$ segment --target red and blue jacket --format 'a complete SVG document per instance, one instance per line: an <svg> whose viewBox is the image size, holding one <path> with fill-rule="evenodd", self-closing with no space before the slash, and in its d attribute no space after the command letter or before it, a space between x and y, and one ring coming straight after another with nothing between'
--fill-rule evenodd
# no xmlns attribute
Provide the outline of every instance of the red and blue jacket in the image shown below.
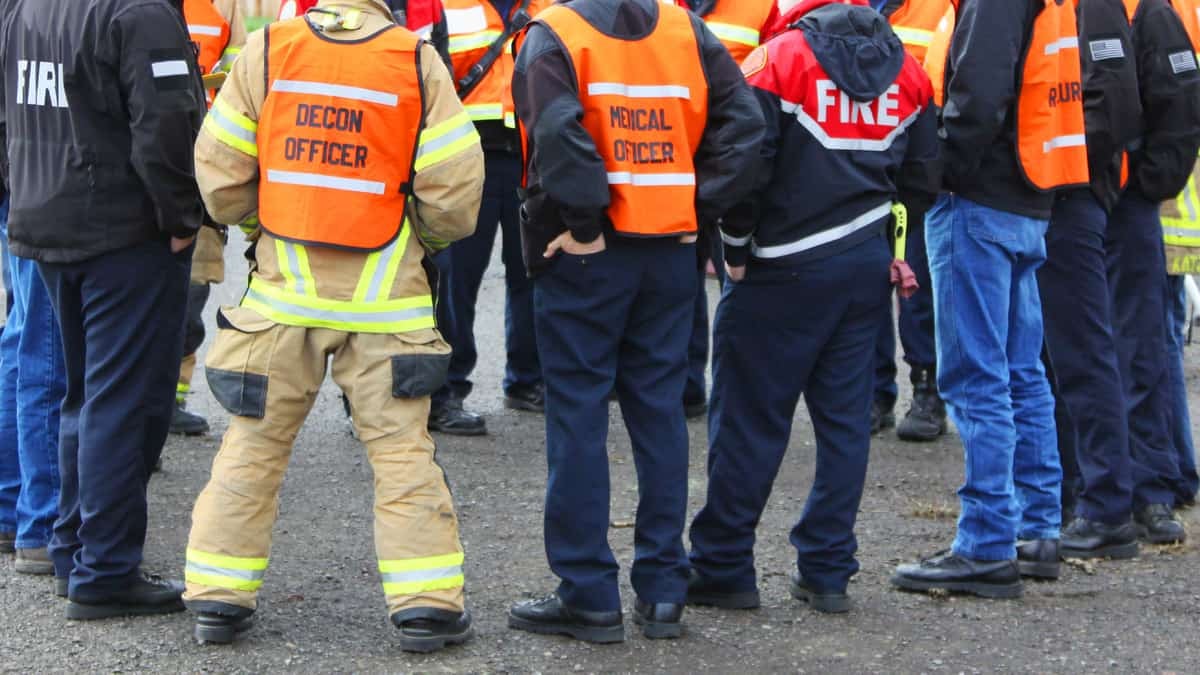
<svg viewBox="0 0 1200 675"><path fill-rule="evenodd" d="M933 201L940 183L936 114L932 106L932 86L920 63L907 54L885 18L862 1L804 0L783 17L789 27L747 57L742 68L766 117L767 127L753 194L725 217L720 227L728 263L741 266L750 255L763 262L794 263L829 256L881 233L899 189Z"/></svg>

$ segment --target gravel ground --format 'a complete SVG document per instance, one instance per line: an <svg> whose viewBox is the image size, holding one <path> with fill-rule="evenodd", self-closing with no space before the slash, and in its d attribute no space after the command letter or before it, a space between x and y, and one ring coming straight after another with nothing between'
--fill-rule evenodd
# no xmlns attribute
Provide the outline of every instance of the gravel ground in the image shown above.
<svg viewBox="0 0 1200 675"><path fill-rule="evenodd" d="M876 439L858 530L862 571L850 586L856 609L845 616L820 616L790 598L787 588L793 555L786 536L806 497L814 460L811 424L800 410L791 447L759 531L758 557L763 608L747 612L688 609L685 639L647 642L628 621L626 643L604 647L509 631L504 616L512 601L554 588L541 545L541 505L546 474L541 417L500 408L503 282L496 262L485 283L478 329L485 354L470 407L487 414L492 435L481 439L439 438L439 454L457 498L467 559L468 597L476 618L477 638L467 645L424 657L401 653L386 615L371 546L371 474L360 445L349 436L332 383L327 385L298 442L281 498L281 511L256 626L232 647L199 646L192 640L189 615L82 623L68 623L47 579L15 574L10 556L0 561L0 671L47 672L221 671L374 672L706 672L1200 672L1200 591L1194 581L1200 557L1197 545L1145 549L1138 560L1067 567L1058 583L1028 583L1021 601L995 601L898 593L886 583L894 565L949 545L958 506L953 492L962 478L961 445L953 434L932 445L904 444L889 434ZM215 434L200 439L172 439L165 453L165 470L151 485L151 527L146 548L146 569L181 576L191 505L205 481L227 419L200 382L191 406L211 418ZM609 537L625 569L632 558L632 517L637 494L629 442L614 408L610 442L614 526ZM699 510L704 488L705 427L692 422L691 511ZM234 303L245 267L230 250L230 281L214 290L214 302ZM1189 385L1193 399L1200 395L1200 349L1189 352ZM1181 515L1192 532L1200 532L1200 508ZM633 596L625 578L622 591L628 608Z"/></svg>

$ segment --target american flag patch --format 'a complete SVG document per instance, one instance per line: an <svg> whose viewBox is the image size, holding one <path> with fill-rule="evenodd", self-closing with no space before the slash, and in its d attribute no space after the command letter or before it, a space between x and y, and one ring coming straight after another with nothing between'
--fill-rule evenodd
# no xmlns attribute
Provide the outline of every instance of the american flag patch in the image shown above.
<svg viewBox="0 0 1200 675"><path fill-rule="evenodd" d="M1092 61L1095 62L1106 60L1124 58L1125 54L1120 39L1101 39L1091 41L1090 40L1089 45Z"/></svg>
<svg viewBox="0 0 1200 675"><path fill-rule="evenodd" d="M1197 70L1196 58L1194 52L1187 50L1173 53L1169 55L1169 60L1174 74L1178 75L1187 72Z"/></svg>

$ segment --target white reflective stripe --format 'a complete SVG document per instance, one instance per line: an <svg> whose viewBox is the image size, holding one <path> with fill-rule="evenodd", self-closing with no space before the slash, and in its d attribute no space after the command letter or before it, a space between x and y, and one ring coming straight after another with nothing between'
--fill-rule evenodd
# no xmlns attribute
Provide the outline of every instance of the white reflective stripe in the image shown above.
<svg viewBox="0 0 1200 675"><path fill-rule="evenodd" d="M386 190L386 184L382 182L336 177L312 173L272 170L268 170L267 175L268 182L325 188L337 190L382 195Z"/></svg>
<svg viewBox="0 0 1200 675"><path fill-rule="evenodd" d="M913 45L927 47L931 45L934 33L933 31L919 29L901 26L892 26L893 32L900 38L903 43Z"/></svg>
<svg viewBox="0 0 1200 675"><path fill-rule="evenodd" d="M642 187L675 186L695 186L695 173L637 174L629 172L608 172L607 177L609 185L630 185Z"/></svg>
<svg viewBox="0 0 1200 675"><path fill-rule="evenodd" d="M748 235L743 237L735 237L728 234L721 230L720 235L723 242L728 245L737 247L744 246L750 243L752 239L752 235Z"/></svg>
<svg viewBox="0 0 1200 675"><path fill-rule="evenodd" d="M589 96L610 95L621 96L627 98L674 98L690 100L690 91L689 87L677 85L629 85L621 83L602 82L588 83L588 92Z"/></svg>
<svg viewBox="0 0 1200 675"><path fill-rule="evenodd" d="M471 119L475 121L498 120L503 119L504 113L502 104L497 103L495 104L472 104L464 106Z"/></svg>
<svg viewBox="0 0 1200 675"><path fill-rule="evenodd" d="M1053 138L1043 143L1043 152L1048 153L1056 149L1082 146L1086 145L1086 137L1083 133L1082 134L1066 135Z"/></svg>
<svg viewBox="0 0 1200 675"><path fill-rule="evenodd" d="M271 82L271 91L287 93L324 95L385 105L395 107L398 103L398 95L392 93L364 88L322 82L280 79Z"/></svg>
<svg viewBox="0 0 1200 675"><path fill-rule="evenodd" d="M1174 237L1190 239L1200 239L1200 229L1194 228L1188 228L1164 226L1164 235L1168 237Z"/></svg>
<svg viewBox="0 0 1200 675"><path fill-rule="evenodd" d="M761 35L759 31L748 27L732 24L706 21L705 23L711 32L719 39L743 44L754 47L759 46Z"/></svg>
<svg viewBox="0 0 1200 675"><path fill-rule="evenodd" d="M220 26L188 24L187 27L189 34L220 37L222 30Z"/></svg>
<svg viewBox="0 0 1200 675"><path fill-rule="evenodd" d="M285 255L288 272L293 281L293 291L299 295L305 295L307 292L307 280L302 270L299 260L299 254L296 244L278 239L275 240L281 244Z"/></svg>
<svg viewBox="0 0 1200 675"><path fill-rule="evenodd" d="M395 274L389 275L390 264L397 251L400 247L401 239L408 237L408 230L406 226L391 244L381 251L373 274L369 283L365 302L375 302L379 300L384 278Z"/></svg>
<svg viewBox="0 0 1200 675"><path fill-rule="evenodd" d="M1044 51L1045 55L1054 55L1065 49L1078 49L1078 37L1064 37L1047 44Z"/></svg>
<svg viewBox="0 0 1200 675"><path fill-rule="evenodd" d="M381 573L383 583L406 583L430 581L455 577L463 575L462 565L429 569Z"/></svg>
<svg viewBox="0 0 1200 675"><path fill-rule="evenodd" d="M1193 177L1186 185L1180 199L1184 204L1187 211L1188 219L1193 222L1197 221L1197 214L1195 202L1196 198L1196 185Z"/></svg>
<svg viewBox="0 0 1200 675"><path fill-rule="evenodd" d="M159 78L188 75L189 71L187 62L183 60L152 62L152 74L154 78Z"/></svg>
<svg viewBox="0 0 1200 675"><path fill-rule="evenodd" d="M471 33L486 30L488 23L486 12L481 4L465 9L444 8L443 15L446 21L448 33L452 35Z"/></svg>
<svg viewBox="0 0 1200 675"><path fill-rule="evenodd" d="M771 259L788 256L818 247L839 240L876 223L891 213L892 206L891 202L886 202L849 222L786 244L773 245L761 247L755 242L752 246L751 252L755 257Z"/></svg>
<svg viewBox="0 0 1200 675"><path fill-rule="evenodd" d="M883 138L878 140L870 139L848 139L831 137L818 122L810 117L800 104L781 100L782 112L795 114L801 125L824 147L831 150L873 151L877 152L888 151L898 136L903 133L916 121L923 109L919 107Z"/></svg>
<svg viewBox="0 0 1200 675"><path fill-rule="evenodd" d="M265 575L265 570L248 570L214 566L202 563L191 561L186 561L186 570L202 574L222 576L249 581L259 581L263 579Z"/></svg>
<svg viewBox="0 0 1200 675"><path fill-rule="evenodd" d="M253 278L244 298L248 300L264 305L287 315L324 322L328 325L349 324L390 324L433 317L433 306L428 306L382 311L372 311L369 304L362 312L349 309L323 309L306 306L280 298L273 297L261 291L258 280Z"/></svg>

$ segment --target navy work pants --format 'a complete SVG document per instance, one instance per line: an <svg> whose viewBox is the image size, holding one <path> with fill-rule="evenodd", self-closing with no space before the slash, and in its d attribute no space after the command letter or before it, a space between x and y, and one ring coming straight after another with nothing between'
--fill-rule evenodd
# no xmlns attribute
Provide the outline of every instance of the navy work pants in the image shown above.
<svg viewBox="0 0 1200 675"><path fill-rule="evenodd" d="M899 313L898 328L904 359L913 371L935 368L936 362L935 331L933 303L933 293L925 242L925 212L910 208L908 212L908 227L905 257L916 278L920 287L911 298L899 298ZM880 317L881 325L875 345L874 400L893 405L898 395L895 353L895 331L893 317L893 304L889 301L884 312Z"/></svg>
<svg viewBox="0 0 1200 675"><path fill-rule="evenodd" d="M1109 216L1088 190L1075 190L1056 200L1046 238L1047 260L1037 275L1043 307L1045 340L1056 403L1058 444L1064 472L1063 508L1087 519L1115 523L1129 520L1131 497L1128 421L1112 319L1112 297L1108 280L1105 244Z"/></svg>
<svg viewBox="0 0 1200 675"><path fill-rule="evenodd" d="M607 438L609 426L608 396L615 389L630 437L639 485L632 584L638 596L649 603L683 603L686 594L687 568L682 538L687 506L688 439L682 402L687 366L687 349L696 289L695 249L674 239L636 239L608 236L606 251L588 256L561 255L534 283L535 322L546 388L546 429L549 472L545 509L545 544L550 567L561 580L558 592L567 606L594 611L619 610L618 566L608 543L610 489Z"/></svg>
<svg viewBox="0 0 1200 675"><path fill-rule="evenodd" d="M1113 304L1113 324L1129 426L1130 481L1132 485L1132 507L1136 509L1149 504L1174 504L1172 486L1179 481L1179 467L1173 451L1170 429L1172 420L1167 351L1165 254L1158 204L1128 190L1110 215L1106 239L1107 269ZM1102 500L1110 503L1105 512L1114 520L1122 513L1128 515L1130 504L1121 494L1101 495Z"/></svg>
<svg viewBox="0 0 1200 675"><path fill-rule="evenodd" d="M474 333L477 300L484 275L490 262L498 228L502 234L501 259L505 268L506 297L505 308L505 329L507 357L503 387L505 391L535 386L542 382L534 330L532 284L525 272L519 226L519 200L517 192L521 176L520 159L515 155L503 152L488 152L485 159L486 173L482 201L475 232L434 257L439 273L437 314L439 330L453 349L446 386L434 395L435 405L451 397L466 398L474 386L469 378L479 358Z"/></svg>
<svg viewBox="0 0 1200 675"><path fill-rule="evenodd" d="M715 318L713 384L709 422L708 490L706 503L691 525L691 565L706 581L732 592L751 591L756 585L753 552L756 529L789 442L795 411L802 393L813 422L816 439L816 473L804 512L789 538L798 551L798 569L810 584L822 590L842 591L858 568L854 528L868 463L873 370L871 357L878 331L878 318L889 296L889 255L882 235L826 258L789 266L750 262L743 282L727 284Z"/></svg>
<svg viewBox="0 0 1200 675"><path fill-rule="evenodd" d="M147 484L161 453L173 410L182 349L192 247L173 255L166 241L154 240L73 264L38 264L61 326L67 381L66 396L62 405L60 431L61 486L59 512L50 547L57 577L70 577L69 590L103 594L122 588L138 573L147 526Z"/></svg>

